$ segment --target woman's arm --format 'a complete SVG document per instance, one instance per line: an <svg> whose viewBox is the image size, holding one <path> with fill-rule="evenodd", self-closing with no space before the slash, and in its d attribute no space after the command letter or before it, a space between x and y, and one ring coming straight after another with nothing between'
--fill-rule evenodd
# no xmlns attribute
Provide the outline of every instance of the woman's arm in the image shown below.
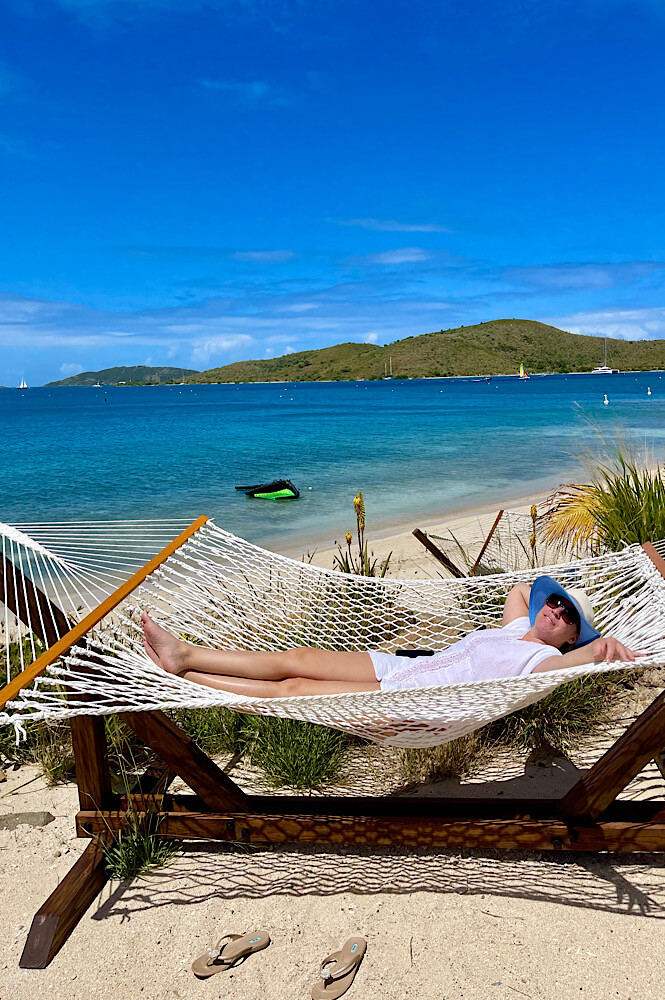
<svg viewBox="0 0 665 1000"><path fill-rule="evenodd" d="M634 661L639 654L626 647L613 637L602 637L584 646L561 655L550 657L540 662L534 669L532 673L549 671L588 664L603 661L609 662L613 660Z"/></svg>
<svg viewBox="0 0 665 1000"><path fill-rule="evenodd" d="M523 583L519 583L514 586L506 597L503 613L503 626L507 625L519 618L524 617L529 615L529 605L530 585Z"/></svg>

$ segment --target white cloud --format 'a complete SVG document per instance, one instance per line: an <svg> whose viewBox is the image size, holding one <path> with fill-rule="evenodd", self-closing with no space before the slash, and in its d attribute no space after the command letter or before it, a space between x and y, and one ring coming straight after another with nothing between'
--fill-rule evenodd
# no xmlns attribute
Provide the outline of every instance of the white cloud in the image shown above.
<svg viewBox="0 0 665 1000"><path fill-rule="evenodd" d="M338 219L328 219L327 221L340 226L355 227L376 231L399 232L449 232L449 228L433 223L401 223L391 219L384 220L377 218L357 218L348 220Z"/></svg>
<svg viewBox="0 0 665 1000"><path fill-rule="evenodd" d="M33 154L27 145L23 140L9 136L5 134L0 134L0 152L10 156L16 156L26 158L32 158Z"/></svg>
<svg viewBox="0 0 665 1000"><path fill-rule="evenodd" d="M376 344L379 339L379 334L374 331L367 333L363 339L363 342L369 344Z"/></svg>
<svg viewBox="0 0 665 1000"><path fill-rule="evenodd" d="M292 250L273 250L269 251L238 251L231 256L238 261L261 262L270 262L277 263L291 260L295 256Z"/></svg>
<svg viewBox="0 0 665 1000"><path fill-rule="evenodd" d="M248 81L222 80L211 78L203 78L198 81L198 85L204 90L222 95L239 107L250 108L261 106L263 107L284 108L292 107L294 102L282 89L267 81L257 79Z"/></svg>
<svg viewBox="0 0 665 1000"><path fill-rule="evenodd" d="M205 365L213 358L217 358L240 348L244 350L255 344L254 338L244 334L236 335L222 335L210 338L204 341L196 342L192 345L192 360Z"/></svg>
<svg viewBox="0 0 665 1000"><path fill-rule="evenodd" d="M296 349L290 345L287 345L285 353L288 354L286 355L296 353Z"/></svg>
<svg viewBox="0 0 665 1000"><path fill-rule="evenodd" d="M280 312L301 313L319 309L321 304L312 302L304 302L302 303L296 303L278 308Z"/></svg>
<svg viewBox="0 0 665 1000"><path fill-rule="evenodd" d="M430 259L431 254L421 248L411 247L404 248L367 255L364 259L367 263L391 266L424 261Z"/></svg>
<svg viewBox="0 0 665 1000"><path fill-rule="evenodd" d="M641 309L605 310L579 312L571 315L546 318L542 321L574 333L611 337L628 340L665 339L665 307L653 307Z"/></svg>
<svg viewBox="0 0 665 1000"><path fill-rule="evenodd" d="M6 96L18 90L21 83L19 76L12 70L4 60L0 60L0 97Z"/></svg>
<svg viewBox="0 0 665 1000"><path fill-rule="evenodd" d="M70 377L79 374L85 370L83 365L77 362L73 362L71 363L63 363L60 367L59 371L61 376L64 378Z"/></svg>

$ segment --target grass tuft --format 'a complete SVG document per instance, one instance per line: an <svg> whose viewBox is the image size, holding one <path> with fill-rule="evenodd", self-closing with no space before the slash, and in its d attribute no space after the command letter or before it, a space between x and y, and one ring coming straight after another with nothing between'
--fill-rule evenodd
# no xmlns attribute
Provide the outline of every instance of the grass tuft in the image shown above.
<svg viewBox="0 0 665 1000"><path fill-rule="evenodd" d="M490 724L481 731L500 744L517 751L547 746L556 751L564 752L577 745L597 727L611 719L612 710L621 695L625 675L596 674L576 679L561 686L539 702Z"/></svg>
<svg viewBox="0 0 665 1000"><path fill-rule="evenodd" d="M212 755L227 753L232 754L242 752L246 748L247 740L244 734L247 717L237 712L222 707L209 707L211 708L177 710L171 713L174 722L185 731L201 750Z"/></svg>
<svg viewBox="0 0 665 1000"><path fill-rule="evenodd" d="M169 864L181 850L180 842L160 837L158 833L161 817L155 813L139 814L131 811L127 818L127 827L113 836L109 842L102 841L106 872L110 877L121 881L139 877L144 877Z"/></svg>
<svg viewBox="0 0 665 1000"><path fill-rule="evenodd" d="M339 731L310 723L272 717L250 716L247 721L244 734L251 763L260 767L269 783L274 786L287 785L294 788L309 789L317 788L331 782L336 776L353 740L347 735Z"/></svg>
<svg viewBox="0 0 665 1000"><path fill-rule="evenodd" d="M485 764L491 755L494 744L481 730L469 735L461 737L446 744L430 748L413 748L403 749L399 752L398 765L400 777L408 784L417 784L433 780L462 779L471 775Z"/></svg>

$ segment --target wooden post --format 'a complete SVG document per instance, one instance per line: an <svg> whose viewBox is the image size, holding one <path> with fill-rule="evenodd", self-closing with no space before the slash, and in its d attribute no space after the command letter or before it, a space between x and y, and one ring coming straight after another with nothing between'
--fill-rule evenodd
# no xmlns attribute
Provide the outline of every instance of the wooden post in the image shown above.
<svg viewBox="0 0 665 1000"><path fill-rule="evenodd" d="M496 518L485 540L473 566L470 571L469 575L474 577L476 569L477 569L498 525L504 513L504 509L500 509Z"/></svg>
<svg viewBox="0 0 665 1000"><path fill-rule="evenodd" d="M107 881L103 851L99 838L95 838L87 847L82 855L35 915L19 963L21 968L41 969L46 967L65 942L74 928Z"/></svg>
<svg viewBox="0 0 665 1000"><path fill-rule="evenodd" d="M426 547L435 558L447 568L455 578L462 578L467 575L459 569L431 540L424 531L418 528L413 530L412 534Z"/></svg>
<svg viewBox="0 0 665 1000"><path fill-rule="evenodd" d="M34 632L47 648L54 644L59 638L70 630L71 624L65 613L40 590L9 560L0 553L0 602L4 603L14 616Z"/></svg>

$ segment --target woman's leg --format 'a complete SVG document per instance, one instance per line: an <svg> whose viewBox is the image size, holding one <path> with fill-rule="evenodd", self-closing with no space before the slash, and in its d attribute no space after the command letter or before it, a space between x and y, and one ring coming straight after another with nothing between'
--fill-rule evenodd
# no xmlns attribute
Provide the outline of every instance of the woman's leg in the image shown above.
<svg viewBox="0 0 665 1000"><path fill-rule="evenodd" d="M344 693L379 690L380 686L378 680L362 682L313 680L305 677L289 677L282 680L266 680L222 675L217 673L187 671L180 675L186 679L202 685L247 697L271 698Z"/></svg>
<svg viewBox="0 0 665 1000"><path fill-rule="evenodd" d="M146 651L153 661L169 672L185 675L189 673L221 675L227 680L231 677L277 682L290 678L297 678L347 685L343 690L351 690L348 685L370 685L368 691L379 687L369 653L360 652L337 652L307 648L302 648L278 652L249 652L230 650L217 650L180 641L144 613L142 617L144 630L144 643Z"/></svg>

